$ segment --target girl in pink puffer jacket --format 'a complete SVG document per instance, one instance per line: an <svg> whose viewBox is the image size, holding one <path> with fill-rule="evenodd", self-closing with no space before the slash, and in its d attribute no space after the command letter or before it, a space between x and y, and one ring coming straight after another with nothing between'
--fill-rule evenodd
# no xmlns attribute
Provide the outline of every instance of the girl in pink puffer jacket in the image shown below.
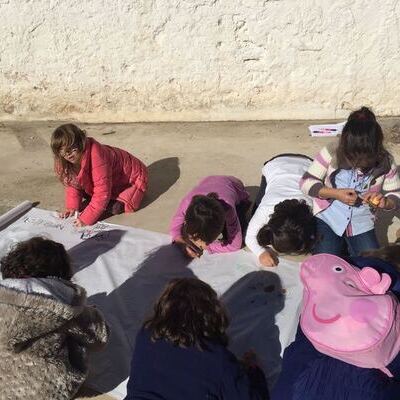
<svg viewBox="0 0 400 400"><path fill-rule="evenodd" d="M67 218L80 211L73 224L78 227L95 224L98 220L117 214L136 211L139 207L147 188L148 178L148 172L146 166L138 159L129 153L121 149L98 143L95 139L86 136L85 132L73 124L65 124L58 127L52 134L51 145L55 160L55 170L60 180L65 185L65 209L60 213L60 217Z"/></svg>

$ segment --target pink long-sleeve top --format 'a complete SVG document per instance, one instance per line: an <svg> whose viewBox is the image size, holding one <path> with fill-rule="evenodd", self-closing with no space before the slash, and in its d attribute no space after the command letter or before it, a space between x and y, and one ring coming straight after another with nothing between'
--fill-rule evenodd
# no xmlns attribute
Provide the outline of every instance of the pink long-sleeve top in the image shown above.
<svg viewBox="0 0 400 400"><path fill-rule="evenodd" d="M213 192L218 194L219 200L223 201L226 212L226 225L227 237L224 242L217 240L210 244L206 250L210 253L219 253L236 251L240 249L242 245L242 232L238 216L236 210L236 206L241 202L249 199L249 194L245 189L243 183L238 179L232 176L208 176L199 182L197 186L190 191L181 201L177 210L171 222L169 231L173 241L180 236L185 217L186 211L194 195L206 195Z"/></svg>
<svg viewBox="0 0 400 400"><path fill-rule="evenodd" d="M80 209L84 192L91 197L90 202L78 218L87 225L93 225L100 217L106 208L111 199L116 199L124 203L126 213L136 210L138 206L135 202L135 192L138 190L145 192L147 188L148 174L146 166L138 159L129 153L121 149L101 144L91 137L86 138L85 148L82 157L80 170L77 176L65 188L65 202L66 208L76 209Z"/></svg>

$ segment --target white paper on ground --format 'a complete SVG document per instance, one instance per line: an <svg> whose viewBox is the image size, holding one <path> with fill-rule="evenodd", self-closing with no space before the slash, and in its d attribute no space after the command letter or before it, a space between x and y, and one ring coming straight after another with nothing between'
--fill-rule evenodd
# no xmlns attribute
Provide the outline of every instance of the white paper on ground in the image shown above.
<svg viewBox="0 0 400 400"><path fill-rule="evenodd" d="M314 137L323 137L336 136L341 134L344 126L346 122L340 122L342 123L332 124L327 124L313 125L309 126L310 135Z"/></svg>
<svg viewBox="0 0 400 400"><path fill-rule="evenodd" d="M7 253L13 244L37 235L42 235L64 244L72 258L75 270L74 281L86 288L89 302L101 309L112 329L111 341L105 351L94 355L91 360L91 374L88 385L101 392L107 393L121 400L126 394L126 383L130 369L130 363L136 334L144 319L151 311L154 302L167 282L178 277L198 277L211 285L226 303L232 321L230 329L231 349L240 357L246 348L256 348L270 385L275 381L280 367L280 356L293 339L297 328L302 289L299 279L299 264L282 259L278 267L264 273L259 270L254 256L246 251L213 255L206 254L200 259L189 262L175 245L171 245L167 235L139 229L104 223L99 223L92 227L75 229L72 224L73 219L61 220L53 212L37 209L32 209L4 230L0 236L0 257ZM287 292L282 298L281 286Z"/></svg>

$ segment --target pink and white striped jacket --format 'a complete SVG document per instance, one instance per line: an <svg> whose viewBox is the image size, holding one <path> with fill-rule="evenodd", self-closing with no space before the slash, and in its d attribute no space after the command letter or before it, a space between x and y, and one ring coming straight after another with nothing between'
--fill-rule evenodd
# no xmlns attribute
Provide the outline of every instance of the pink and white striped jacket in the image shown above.
<svg viewBox="0 0 400 400"><path fill-rule="evenodd" d="M319 190L323 187L335 188L335 177L340 169L337 162L336 153L338 142L336 141L329 144L318 153L310 167L300 181L300 189L307 195L313 197L313 213L315 215L327 208L331 204L332 200L322 199L318 197ZM370 182L368 192L382 192L389 197L393 197L396 202L396 208L400 202L400 179L398 175L397 166L390 155L390 160L386 160L372 170L372 179Z"/></svg>

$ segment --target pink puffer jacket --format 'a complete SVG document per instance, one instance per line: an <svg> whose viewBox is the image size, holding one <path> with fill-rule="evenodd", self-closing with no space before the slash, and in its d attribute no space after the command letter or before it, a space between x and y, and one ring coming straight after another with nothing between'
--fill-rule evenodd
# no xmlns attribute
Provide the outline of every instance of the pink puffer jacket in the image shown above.
<svg viewBox="0 0 400 400"><path fill-rule="evenodd" d="M92 138L88 137L86 141L85 147L82 158L80 171L72 183L66 186L65 195L65 202L66 208L75 209L80 209L84 193L91 197L90 202L79 217L80 220L87 225L91 225L98 221L111 199L115 199L124 203L125 207L125 212L131 212L138 209L143 195L147 188L148 178L148 172L146 166L138 159L126 151L121 149L101 144Z"/></svg>

